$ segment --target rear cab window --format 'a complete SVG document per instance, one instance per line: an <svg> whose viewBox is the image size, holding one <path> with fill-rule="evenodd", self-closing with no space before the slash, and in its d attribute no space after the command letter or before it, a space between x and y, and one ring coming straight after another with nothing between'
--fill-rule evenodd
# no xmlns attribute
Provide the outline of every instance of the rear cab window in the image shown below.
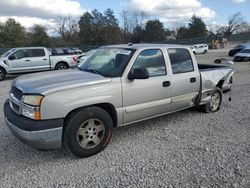
<svg viewBox="0 0 250 188"><path fill-rule="evenodd" d="M30 49L30 54L29 52L30 56L31 57L44 57L45 56L45 52L44 49Z"/></svg>
<svg viewBox="0 0 250 188"><path fill-rule="evenodd" d="M169 50L168 48L168 53L170 60L171 65L173 74L178 74L182 73L193 72L194 70L194 68L192 58L188 50L187 49L177 48L170 48Z"/></svg>

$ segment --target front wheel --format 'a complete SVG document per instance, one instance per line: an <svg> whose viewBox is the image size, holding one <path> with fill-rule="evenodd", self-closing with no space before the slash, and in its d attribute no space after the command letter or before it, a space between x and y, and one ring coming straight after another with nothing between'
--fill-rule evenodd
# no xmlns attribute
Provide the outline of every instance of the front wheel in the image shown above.
<svg viewBox="0 0 250 188"><path fill-rule="evenodd" d="M79 157L87 157L95 154L100 152L106 147L110 140L112 135L113 126L113 122L109 114L104 110L98 107L90 107L82 110L74 114L68 121L64 134L64 143L66 147L70 152Z"/></svg>
<svg viewBox="0 0 250 188"><path fill-rule="evenodd" d="M204 105L200 106L200 108L203 112L207 113L211 113L219 111L220 107L221 107L222 99L222 92L220 88L216 87L212 94L211 95L211 99L210 103L208 103Z"/></svg>
<svg viewBox="0 0 250 188"><path fill-rule="evenodd" d="M205 54L209 51L206 50L204 50L203 54Z"/></svg>

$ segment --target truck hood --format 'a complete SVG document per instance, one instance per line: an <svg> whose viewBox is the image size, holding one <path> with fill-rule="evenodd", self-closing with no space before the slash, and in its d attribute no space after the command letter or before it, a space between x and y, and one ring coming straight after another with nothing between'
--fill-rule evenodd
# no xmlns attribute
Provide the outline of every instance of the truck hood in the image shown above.
<svg viewBox="0 0 250 188"><path fill-rule="evenodd" d="M0 55L0 62L4 62L3 61L7 59L5 57L1 57Z"/></svg>
<svg viewBox="0 0 250 188"><path fill-rule="evenodd" d="M90 73L82 71L75 69L74 70L70 69L72 70L67 70L53 71L38 73L22 76L18 78L13 81L13 86L17 87L19 89L24 93L42 94L45 95L49 93L67 89L70 89L80 87L109 82L111 82L111 78L106 78L100 75Z"/></svg>

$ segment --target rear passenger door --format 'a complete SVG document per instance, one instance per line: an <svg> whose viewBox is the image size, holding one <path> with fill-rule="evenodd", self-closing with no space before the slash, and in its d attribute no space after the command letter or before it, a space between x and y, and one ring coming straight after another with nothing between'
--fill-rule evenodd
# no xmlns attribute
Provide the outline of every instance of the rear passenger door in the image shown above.
<svg viewBox="0 0 250 188"><path fill-rule="evenodd" d="M182 108L186 108L194 105L194 101L198 93L200 86L200 75L197 66L194 66L190 52L186 49L178 48L169 48L168 51L169 58L172 70L172 99L173 107L177 110Z"/></svg>
<svg viewBox="0 0 250 188"><path fill-rule="evenodd" d="M31 57L30 57L32 61L33 70L36 71L50 70L50 60L48 55L46 56L45 50L42 48L38 48L36 49L31 49Z"/></svg>

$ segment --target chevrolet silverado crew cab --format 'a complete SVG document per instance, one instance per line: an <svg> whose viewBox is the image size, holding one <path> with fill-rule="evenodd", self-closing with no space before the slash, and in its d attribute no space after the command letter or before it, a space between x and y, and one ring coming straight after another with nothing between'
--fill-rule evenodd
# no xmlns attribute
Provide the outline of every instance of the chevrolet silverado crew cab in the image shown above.
<svg viewBox="0 0 250 188"><path fill-rule="evenodd" d="M50 54L47 48L41 47L27 47L23 48L15 48L11 49L5 53L0 57L0 81L6 78L6 74L12 74L32 72L37 72L41 71L54 70L65 69L75 67L77 66L77 57L72 55L56 56L50 56Z"/></svg>
<svg viewBox="0 0 250 188"><path fill-rule="evenodd" d="M9 98L4 105L5 121L10 130L19 138L26 143L38 149L55 149L64 146L76 156L85 157L98 153L105 148L109 142L114 128L193 107L199 107L205 112L216 112L220 109L223 93L230 90L234 68L226 66L198 64L190 48L184 46L174 45L140 44L118 45L99 47L88 59L79 65L77 69L46 72L26 75L15 79L12 84Z"/></svg>

